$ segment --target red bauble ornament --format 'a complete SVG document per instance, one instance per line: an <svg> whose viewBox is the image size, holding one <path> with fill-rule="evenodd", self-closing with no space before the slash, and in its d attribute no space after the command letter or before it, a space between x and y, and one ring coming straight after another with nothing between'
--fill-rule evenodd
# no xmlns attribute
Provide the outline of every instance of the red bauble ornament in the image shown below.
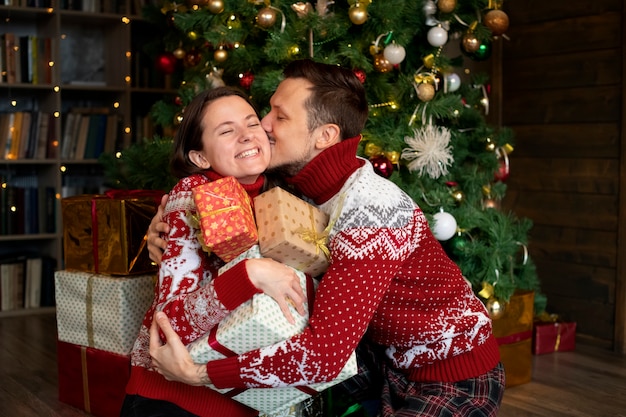
<svg viewBox="0 0 626 417"><path fill-rule="evenodd" d="M372 164L375 172L379 175L385 178L389 178L392 174L394 169L391 161L387 157L380 155L369 159Z"/></svg>
<svg viewBox="0 0 626 417"><path fill-rule="evenodd" d="M360 69L354 69L353 72L357 77L361 83L362 84L364 84L366 79L366 74L364 70Z"/></svg>
<svg viewBox="0 0 626 417"><path fill-rule="evenodd" d="M177 64L177 58L173 53L169 52L165 52L157 57L156 66L158 70L166 74L171 74L175 72Z"/></svg>
<svg viewBox="0 0 626 417"><path fill-rule="evenodd" d="M174 99L174 104L178 106L181 106L183 103L182 98L180 96L176 96Z"/></svg>
<svg viewBox="0 0 626 417"><path fill-rule="evenodd" d="M494 179L497 181L505 182L508 178L510 173L509 162L504 159L500 159L499 162L498 168L494 174Z"/></svg>
<svg viewBox="0 0 626 417"><path fill-rule="evenodd" d="M254 76L255 75L250 72L246 72L240 76L240 78L239 82L242 87L249 90L254 80Z"/></svg>
<svg viewBox="0 0 626 417"><path fill-rule="evenodd" d="M184 63L186 67L193 67L197 65L201 62L202 58L200 51L196 49L191 49L193 50L188 51L185 56L184 59Z"/></svg>

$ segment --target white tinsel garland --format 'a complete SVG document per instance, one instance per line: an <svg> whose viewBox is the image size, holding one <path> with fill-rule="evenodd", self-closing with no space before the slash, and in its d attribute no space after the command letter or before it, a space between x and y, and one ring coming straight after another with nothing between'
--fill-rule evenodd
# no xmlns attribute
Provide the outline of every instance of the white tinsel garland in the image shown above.
<svg viewBox="0 0 626 417"><path fill-rule="evenodd" d="M405 136L404 140L410 148L404 148L401 155L402 158L410 161L407 166L410 171L418 171L420 176L426 174L435 179L448 173L448 167L452 165L454 161L452 156L450 143L451 135L449 129L440 126L436 126L431 123L430 122L418 129L414 129L414 137Z"/></svg>

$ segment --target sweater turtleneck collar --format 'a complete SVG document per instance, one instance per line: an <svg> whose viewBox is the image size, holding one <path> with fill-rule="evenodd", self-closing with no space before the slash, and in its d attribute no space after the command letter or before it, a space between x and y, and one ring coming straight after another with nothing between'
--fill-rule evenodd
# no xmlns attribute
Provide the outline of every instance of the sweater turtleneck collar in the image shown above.
<svg viewBox="0 0 626 417"><path fill-rule="evenodd" d="M260 194L264 184L265 180L265 176L260 174L255 182L251 184L241 184L244 189L248 194L252 198L254 198ZM218 173L211 169L204 171L204 173L209 180L213 182L219 179L224 178L224 176Z"/></svg>
<svg viewBox="0 0 626 417"><path fill-rule="evenodd" d="M295 176L286 178L286 181L307 197L312 199L317 204L322 204L337 194L347 179L352 173L363 165L365 161L357 158L356 155L361 136L346 139L330 147L322 152L312 160Z"/></svg>

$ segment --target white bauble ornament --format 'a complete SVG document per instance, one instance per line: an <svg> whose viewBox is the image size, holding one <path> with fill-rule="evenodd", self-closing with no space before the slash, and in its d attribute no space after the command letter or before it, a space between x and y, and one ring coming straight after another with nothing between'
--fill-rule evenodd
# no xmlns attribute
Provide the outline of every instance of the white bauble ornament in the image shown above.
<svg viewBox="0 0 626 417"><path fill-rule="evenodd" d="M395 43L392 43L385 47L383 54L385 58L393 65L401 63L406 57L406 52L404 47Z"/></svg>
<svg viewBox="0 0 626 417"><path fill-rule="evenodd" d="M450 73L445 76L445 78L448 92L453 92L457 91L460 87L461 83L461 80L458 74L454 73Z"/></svg>
<svg viewBox="0 0 626 417"><path fill-rule="evenodd" d="M445 45L448 39L448 32L440 26L435 26L428 31L427 35L427 39L430 44L435 47L439 47Z"/></svg>
<svg viewBox="0 0 626 417"><path fill-rule="evenodd" d="M434 223L432 229L434 235L437 240L441 241L445 241L453 237L457 230L457 223L454 217L450 214L442 211L437 213L433 215Z"/></svg>

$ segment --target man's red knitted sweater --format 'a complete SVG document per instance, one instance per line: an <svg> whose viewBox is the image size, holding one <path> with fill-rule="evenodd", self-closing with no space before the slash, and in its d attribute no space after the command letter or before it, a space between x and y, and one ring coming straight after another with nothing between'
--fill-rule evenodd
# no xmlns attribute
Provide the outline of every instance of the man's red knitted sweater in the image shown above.
<svg viewBox="0 0 626 417"><path fill-rule="evenodd" d="M364 335L384 346L389 360L396 368L404 370L410 379L416 381L457 381L480 375L494 368L499 360L498 345L492 333L491 321L483 304L475 295L456 264L449 259L431 232L424 214L409 196L388 180L376 174L368 161L355 157L359 138L351 138L326 150L289 181L302 193L315 201L334 223L329 236L330 265L318 288L308 327L304 332L278 344L234 357L208 362L207 369L211 382L220 388L264 387L309 384L331 380L337 375Z"/></svg>
<svg viewBox="0 0 626 417"><path fill-rule="evenodd" d="M155 300L145 316L131 355L131 377L126 389L127 394L135 394L150 398L170 401L195 414L207 417L244 417L255 416L259 413L206 387L195 387L165 380L161 375L153 371L149 351L149 331L155 310L163 311L168 315L174 329L186 344L202 336L221 321L228 313L260 292L250 281L243 261L219 276L216 271L225 264L215 255L208 256L197 237L198 227L190 218L197 213L191 189L223 177L210 169L203 174L192 175L183 179L170 191L163 218L171 228L159 270L159 282L155 289ZM253 185L241 184L252 199L260 193L265 179L262 175Z"/></svg>

